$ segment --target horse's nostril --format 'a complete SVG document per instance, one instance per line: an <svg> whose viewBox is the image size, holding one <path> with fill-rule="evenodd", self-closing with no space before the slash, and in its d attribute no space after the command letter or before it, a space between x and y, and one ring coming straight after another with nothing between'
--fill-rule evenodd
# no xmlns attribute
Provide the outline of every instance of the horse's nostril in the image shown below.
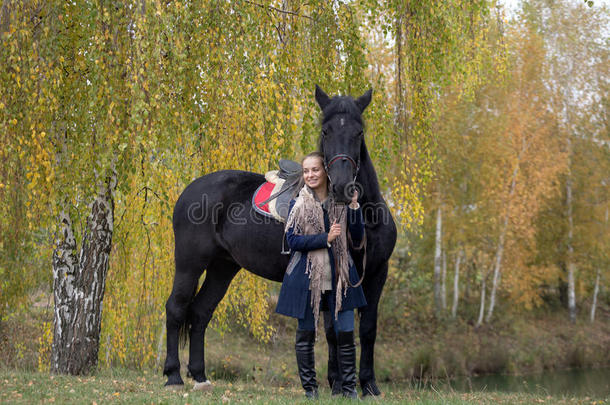
<svg viewBox="0 0 610 405"><path fill-rule="evenodd" d="M355 190L355 186L354 182L350 182L346 187L346 196L351 198L353 195Z"/></svg>

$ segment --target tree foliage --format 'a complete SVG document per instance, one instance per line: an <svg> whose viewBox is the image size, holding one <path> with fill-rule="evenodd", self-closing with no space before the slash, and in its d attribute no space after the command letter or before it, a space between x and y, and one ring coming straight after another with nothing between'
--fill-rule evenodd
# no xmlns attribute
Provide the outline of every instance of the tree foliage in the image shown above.
<svg viewBox="0 0 610 405"><path fill-rule="evenodd" d="M526 311L549 302L549 295L561 297L566 279L567 245L566 181L570 178L573 194L573 245L578 303L587 301L598 278L607 287L608 251L608 76L607 7L538 1L526 2L510 22L494 3L486 1L354 1L244 0L154 1L150 0L6 1L0 12L0 138L2 142L0 180L0 316L25 304L32 290L50 284L52 251L62 224L57 220L63 209L71 216L77 244L83 241L90 204L104 178L117 171L113 243L104 304L100 358L103 364L141 367L159 363L164 337L164 303L169 293L174 269L171 211L180 193L193 179L216 170L229 168L263 172L275 168L278 158L295 158L316 148L320 115L312 93L316 83L332 94L360 94L372 86L375 96L365 115L367 144L392 210L401 221L401 235L390 273L392 294L404 294L405 313L432 314L434 232L437 208L441 207L443 226L441 243L449 278L460 256L459 316L475 320L483 287L490 293L500 244L503 248L497 286L497 313ZM212 321L221 332L240 324L261 341L271 337L266 316L270 289L265 281L241 271Z"/></svg>
<svg viewBox="0 0 610 405"><path fill-rule="evenodd" d="M2 302L25 296L28 288L25 278L32 275L31 287L50 277L44 268L29 274L25 251L17 251L18 243L45 239L33 254L49 267L51 244L59 230L58 213L64 208L72 216L77 244L81 243L89 203L97 191L97 183L110 170L118 171L114 237L105 302L100 359L110 364L144 365L154 363L163 327L163 304L170 290L173 271L171 209L180 192L192 179L212 171L228 168L262 172L274 168L279 157L293 157L316 148L319 112L312 95L316 82L333 93L360 93L371 86L364 72L367 66L357 4L314 2L203 1L199 2L105 1L47 2L4 2L2 42L2 110L2 136L8 146L6 154L11 163L3 168L2 193L12 193L13 202L3 220L2 233L23 232L7 239L3 248L15 252L15 260L2 265L2 274L9 265L21 267L3 285ZM215 322L220 330L229 326L229 316L235 317L261 340L269 337L266 321L267 283L242 271L216 315ZM391 117L381 104L367 111L368 129L391 128ZM387 132L370 145L372 155L390 154L392 133ZM27 223L20 227L10 220Z"/></svg>
<svg viewBox="0 0 610 405"><path fill-rule="evenodd" d="M605 217L608 187L607 76L608 45L602 28L609 16L607 7L590 8L565 2L528 2L510 22L494 11L487 21L486 46L489 50L481 59L482 75L474 85L472 97L464 97L461 86L447 87L437 106L439 117L434 126L437 139L435 173L424 194L425 219L420 233L406 234L401 243L412 254L397 261L398 265L390 275L398 280L400 288L411 291L406 305L418 308L429 315L432 311L433 290L440 291L440 278L433 279L435 235L439 206L442 214L442 254L436 253L437 259L446 256L453 265L460 257L459 314L468 320L492 320L494 302L500 314L532 310L558 299L567 305L568 221L566 207L566 180L571 178L573 198L573 258L576 268L576 293L578 306L589 303L597 284L604 290L608 229Z"/></svg>

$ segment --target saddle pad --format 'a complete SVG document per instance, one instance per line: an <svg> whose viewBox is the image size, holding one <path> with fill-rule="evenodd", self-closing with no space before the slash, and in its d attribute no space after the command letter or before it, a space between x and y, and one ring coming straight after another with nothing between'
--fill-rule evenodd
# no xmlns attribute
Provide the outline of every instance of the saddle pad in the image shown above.
<svg viewBox="0 0 610 405"><path fill-rule="evenodd" d="M271 195L275 186L275 184L269 182L265 182L258 187L253 196L253 204L257 211L266 214L271 214L269 207L269 203L261 206L260 204L269 198Z"/></svg>
<svg viewBox="0 0 610 405"><path fill-rule="evenodd" d="M283 179L278 176L278 171L272 171L265 174L266 181L257 188L252 197L252 205L255 211L262 215L273 218L284 223L287 217L290 203L296 183L293 181L289 182ZM277 197L266 203L262 204L275 194Z"/></svg>
<svg viewBox="0 0 610 405"><path fill-rule="evenodd" d="M267 181L260 185L255 192L252 198L252 205L257 213L273 218L279 221L283 222L284 218L277 213L276 206L277 198L272 200L262 206L261 204L274 194L280 191L284 181L278 178L276 173L269 173L265 175L267 180L274 179L277 183L275 184L269 181Z"/></svg>

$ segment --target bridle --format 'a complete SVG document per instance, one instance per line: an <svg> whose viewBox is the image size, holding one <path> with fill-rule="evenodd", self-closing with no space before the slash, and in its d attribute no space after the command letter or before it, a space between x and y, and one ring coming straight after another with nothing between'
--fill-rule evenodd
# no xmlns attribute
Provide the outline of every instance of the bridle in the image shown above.
<svg viewBox="0 0 610 405"><path fill-rule="evenodd" d="M353 178L353 182L355 182L360 166L360 160L356 161L350 156L346 154L341 153L334 156L327 161L325 157L324 166L325 170L330 183L333 184L329 174L329 170L332 165L333 164L338 161L349 161L352 165L353 169L355 169L354 177Z"/></svg>
<svg viewBox="0 0 610 405"><path fill-rule="evenodd" d="M351 156L341 153L343 154L338 154L333 156L328 162L324 158L324 167L328 178L329 184L333 184L329 174L329 170L332 164L340 160L343 161L349 161L352 165L353 169L355 169L354 179L353 177L352 183L356 183L355 182L360 166L360 161L356 162ZM345 209L345 205L344 205L339 217L340 219Z"/></svg>

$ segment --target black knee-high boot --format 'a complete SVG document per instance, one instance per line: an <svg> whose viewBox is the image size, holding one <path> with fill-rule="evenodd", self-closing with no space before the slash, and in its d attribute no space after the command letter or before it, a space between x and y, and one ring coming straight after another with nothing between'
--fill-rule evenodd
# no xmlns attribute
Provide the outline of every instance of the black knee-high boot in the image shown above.
<svg viewBox="0 0 610 405"><path fill-rule="evenodd" d="M342 378L342 392L343 396L348 398L357 399L358 395L356 389L356 349L354 339L354 331L349 332L338 332L338 343L337 350L339 367L339 371Z"/></svg>
<svg viewBox="0 0 610 405"><path fill-rule="evenodd" d="M332 315L328 311L324 312L325 329L328 346L329 355L328 366L328 380L331 390L331 395L333 396L342 394L341 386L342 386L341 376L339 372L337 353L337 335L332 322Z"/></svg>
<svg viewBox="0 0 610 405"><path fill-rule="evenodd" d="M295 350L299 376L303 387L307 398L318 398L318 387L316 377L314 347L315 341L315 331L298 330L297 328L296 335Z"/></svg>

